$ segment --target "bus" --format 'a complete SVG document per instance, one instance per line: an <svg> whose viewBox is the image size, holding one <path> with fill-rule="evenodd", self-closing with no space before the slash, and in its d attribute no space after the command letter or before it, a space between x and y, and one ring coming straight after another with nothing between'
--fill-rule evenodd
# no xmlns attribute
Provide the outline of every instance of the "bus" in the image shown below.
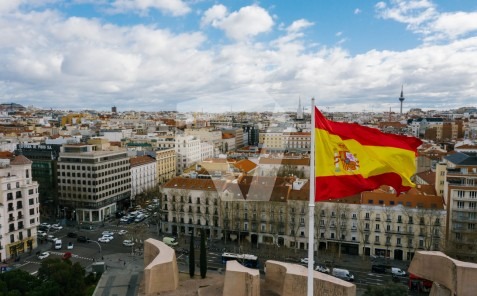
<svg viewBox="0 0 477 296"><path fill-rule="evenodd" d="M258 268L258 257L254 255L247 254L243 254L229 253L226 252L221 254L223 255L221 256L223 265L224 263L225 265L227 261L232 260L236 260L240 263L246 267L253 268Z"/></svg>

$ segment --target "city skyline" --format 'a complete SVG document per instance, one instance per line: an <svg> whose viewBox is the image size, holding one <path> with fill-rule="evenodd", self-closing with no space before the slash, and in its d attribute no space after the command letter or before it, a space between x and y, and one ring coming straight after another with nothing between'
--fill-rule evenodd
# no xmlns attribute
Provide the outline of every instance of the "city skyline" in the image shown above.
<svg viewBox="0 0 477 296"><path fill-rule="evenodd" d="M299 6L290 1L193 1L171 0L144 1L136 0L97 1L83 0L59 1L19 1L0 2L0 33L3 37L0 43L0 95L3 103L13 102L47 109L108 110L115 106L121 111L131 110L154 111L160 110L221 112L260 111L296 111L298 100L306 107L311 97L315 97L317 106L330 112L372 110L378 112L392 111L399 114L401 85L404 89L403 113L413 108L444 110L473 105L475 80L477 76L475 61L477 38L477 6L467 1L392 0L361 3L304 3Z"/></svg>

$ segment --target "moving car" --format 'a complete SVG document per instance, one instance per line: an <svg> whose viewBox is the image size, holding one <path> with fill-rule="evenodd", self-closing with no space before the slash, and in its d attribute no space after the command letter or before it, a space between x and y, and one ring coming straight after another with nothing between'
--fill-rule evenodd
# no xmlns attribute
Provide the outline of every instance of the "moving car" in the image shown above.
<svg viewBox="0 0 477 296"><path fill-rule="evenodd" d="M353 275L346 269L337 268L333 268L332 273L332 275L343 280L351 282L354 281L354 275Z"/></svg>
<svg viewBox="0 0 477 296"><path fill-rule="evenodd" d="M70 252L65 252L62 257L63 261L64 260L68 259L72 257L72 253Z"/></svg>
<svg viewBox="0 0 477 296"><path fill-rule="evenodd" d="M77 242L81 242L85 243L88 242L88 238L84 236L78 236L77 238Z"/></svg>
<svg viewBox="0 0 477 296"><path fill-rule="evenodd" d="M372 265L371 271L377 273L386 273L386 267L385 265L381 265L376 264Z"/></svg>
<svg viewBox="0 0 477 296"><path fill-rule="evenodd" d="M391 269L392 276L401 277L402 277L406 276L406 272L403 270L399 268L393 267Z"/></svg>
<svg viewBox="0 0 477 296"><path fill-rule="evenodd" d="M102 234L103 236L107 236L105 235L109 236L113 236L115 234L113 232L109 231L103 231Z"/></svg>
<svg viewBox="0 0 477 296"><path fill-rule="evenodd" d="M308 264L309 260L307 257L306 258L302 258L301 257L300 262L304 264Z"/></svg>
<svg viewBox="0 0 477 296"><path fill-rule="evenodd" d="M121 230L117 233L120 235L123 235L127 233L127 230Z"/></svg>
<svg viewBox="0 0 477 296"><path fill-rule="evenodd" d="M78 236L78 234L74 232L69 232L67 235L68 237L73 238L77 238Z"/></svg>
<svg viewBox="0 0 477 296"><path fill-rule="evenodd" d="M74 245L73 246L73 242L69 242L67 246L68 251L69 250L73 249Z"/></svg>
<svg viewBox="0 0 477 296"><path fill-rule="evenodd" d="M62 240L60 239L56 239L54 242L54 246L55 250L58 250L62 248Z"/></svg>
<svg viewBox="0 0 477 296"><path fill-rule="evenodd" d="M49 252L43 252L38 255L38 259L42 260L43 259L47 258L50 254Z"/></svg>
<svg viewBox="0 0 477 296"><path fill-rule="evenodd" d="M174 239L176 238L170 237L164 237L163 240L164 243L169 246L174 246L178 245L178 242Z"/></svg>
<svg viewBox="0 0 477 296"><path fill-rule="evenodd" d="M101 237L98 239L98 242L105 243L109 243L111 240L107 237L103 237L105 236Z"/></svg>
<svg viewBox="0 0 477 296"><path fill-rule="evenodd" d="M130 240L124 240L123 243L124 246L129 247L134 246L134 242Z"/></svg>
<svg viewBox="0 0 477 296"><path fill-rule="evenodd" d="M321 265L317 265L315 269L317 271L328 274L330 273L330 269L326 267Z"/></svg>

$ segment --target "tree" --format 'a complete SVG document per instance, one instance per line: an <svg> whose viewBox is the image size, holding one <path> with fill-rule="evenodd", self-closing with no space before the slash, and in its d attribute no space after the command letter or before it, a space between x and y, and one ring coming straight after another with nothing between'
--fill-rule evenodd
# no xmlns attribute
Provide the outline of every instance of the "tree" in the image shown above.
<svg viewBox="0 0 477 296"><path fill-rule="evenodd" d="M200 274L202 279L204 279L206 277L207 269L207 253L205 241L205 233L203 228L201 228L200 231L201 235L200 246Z"/></svg>
<svg viewBox="0 0 477 296"><path fill-rule="evenodd" d="M73 263L69 260L63 260L56 258L55 259L51 258L43 261L38 271L38 279L43 282L51 281L57 284L59 288L59 293L56 295L76 295L80 296L85 295L86 288L85 277L85 269L78 263Z"/></svg>
<svg viewBox="0 0 477 296"><path fill-rule="evenodd" d="M194 239L194 231L192 231L190 239L190 243L189 258L189 274L191 278L193 278L195 273L195 258Z"/></svg>

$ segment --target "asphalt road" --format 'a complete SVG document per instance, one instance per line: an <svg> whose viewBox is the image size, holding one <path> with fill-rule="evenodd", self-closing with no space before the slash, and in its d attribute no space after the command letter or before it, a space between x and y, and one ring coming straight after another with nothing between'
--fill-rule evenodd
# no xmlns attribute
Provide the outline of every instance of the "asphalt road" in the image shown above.
<svg viewBox="0 0 477 296"><path fill-rule="evenodd" d="M62 250L54 250L53 246L51 242L40 244L38 249L33 251L31 255L22 254L20 262L17 262L14 266L30 273L35 274L40 266L41 262L35 254L38 251L49 251L52 258L56 257L61 258L65 252L70 252L74 255L69 259L73 262L78 262L88 271L93 261L102 261L102 257L114 254L123 253L128 253L133 254L136 259L143 260L142 252L133 253L131 247L126 247L121 244L124 239L131 239L131 233L135 233L133 227L140 227L146 237L151 237L162 240L163 235L157 235L153 226L147 227L147 220L137 224L119 224L115 221L96 228L92 230L77 229L72 227L66 227L61 230L55 231L50 231L50 233L63 240ZM359 289L363 289L368 285L382 285L393 280L390 273L380 274L371 272L371 263L368 261L364 261L358 256L344 255L344 258L334 267L347 268L355 277L355 283ZM265 248L259 249L250 249L243 252L257 255L259 256L260 266L263 274L264 261L271 259L300 264L299 261L303 254L297 253L291 250L290 254L275 258L276 253L264 250ZM213 269L225 269L221 261L221 249L225 247L230 252L234 252L234 246L229 244L225 245L220 241L214 241L211 245L214 251L208 251L208 268ZM77 242L76 238L67 238L67 232L75 232L79 235L85 236L95 242L83 243ZM114 233L114 239L108 243L100 243L96 240L102 236L102 231L110 231ZM180 267L188 269L188 255L177 251L177 257ZM188 237L182 237L178 239L179 243L175 250L189 250ZM200 253L197 242L195 252L195 256L197 267L199 262ZM69 242L73 242L74 246L73 250L67 250L66 247ZM126 230L129 232L122 236L117 233L121 230ZM320 255L319 263L325 260L325 256ZM136 241L135 248L142 245L140 241ZM395 264L405 264L402 261ZM402 281L403 285L406 281Z"/></svg>

